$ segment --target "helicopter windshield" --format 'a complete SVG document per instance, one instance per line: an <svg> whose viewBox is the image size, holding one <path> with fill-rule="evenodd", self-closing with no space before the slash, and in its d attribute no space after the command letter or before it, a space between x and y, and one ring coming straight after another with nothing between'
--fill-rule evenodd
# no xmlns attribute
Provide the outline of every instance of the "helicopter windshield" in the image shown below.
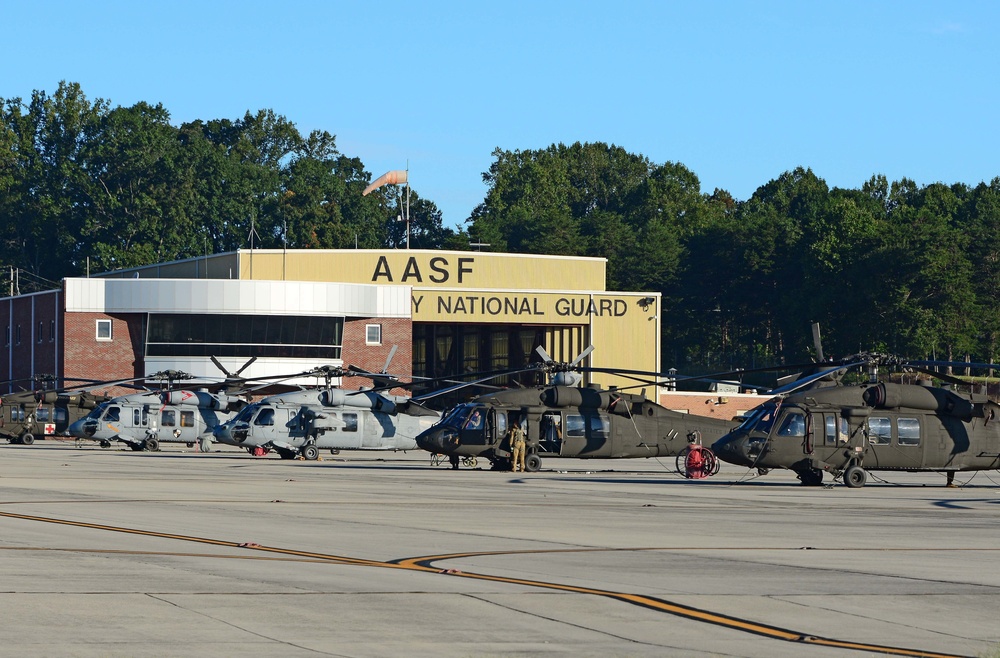
<svg viewBox="0 0 1000 658"><path fill-rule="evenodd" d="M256 403L247 406L240 410L238 414L233 418L232 422L234 423L242 421L245 422L249 422L253 415L260 405Z"/></svg>
<svg viewBox="0 0 1000 658"><path fill-rule="evenodd" d="M90 419L100 419L107 407L109 406L110 402L103 402L93 409L85 418Z"/></svg>
<svg viewBox="0 0 1000 658"><path fill-rule="evenodd" d="M776 405L766 404L756 409L738 428L748 432L755 431L767 434L769 433L774 422L775 413L777 409Z"/></svg>

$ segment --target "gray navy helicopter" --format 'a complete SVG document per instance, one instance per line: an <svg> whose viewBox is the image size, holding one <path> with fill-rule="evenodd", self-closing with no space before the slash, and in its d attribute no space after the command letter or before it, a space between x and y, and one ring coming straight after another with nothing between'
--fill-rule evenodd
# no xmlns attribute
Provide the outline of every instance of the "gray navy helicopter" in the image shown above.
<svg viewBox="0 0 1000 658"><path fill-rule="evenodd" d="M879 366L920 372L953 385L969 386L966 381L930 370L936 367L951 367L1000 369L998 365L958 362L908 361L880 354L862 354L835 365L825 365L816 372L772 391L770 399L750 412L743 423L711 446L721 460L757 470L761 475L774 468L792 469L804 485L821 485L826 472L853 488L865 486L868 471L943 472L951 486L956 472L1000 469L1000 407L981 390L969 393L932 385L928 378L915 385L878 381ZM846 386L839 382L847 370L864 367L870 372L868 383Z"/></svg>
<svg viewBox="0 0 1000 658"><path fill-rule="evenodd" d="M197 445L204 453L211 450L213 428L231 418L248 404L249 381L269 382L260 384L267 387L272 380L286 379L290 376L261 378L253 380L243 379L239 375L257 359L253 357L234 373L229 371L213 356L212 361L225 375L223 382L205 383L179 390L174 388L174 381L192 379L187 373L171 370L157 373L146 378L166 382L160 390L149 390L118 396L102 403L85 417L71 424L68 429L69 433L79 438L97 441L103 447L108 447L114 440L123 443L135 451L157 451L161 443L182 443L190 447Z"/></svg>
<svg viewBox="0 0 1000 658"><path fill-rule="evenodd" d="M273 450L283 459L302 458L306 460L318 460L320 450L329 450L335 454L344 449L402 451L416 449L416 436L440 418L440 413L424 407L414 398L389 394L376 389L346 390L331 385L334 378L357 376L369 378L381 389L395 388L400 383L395 376L386 374L395 350L394 346L381 373L374 373L352 366L346 368L323 366L303 374L325 377L325 385L319 388L276 394L244 407L234 418L218 425L213 432L214 440L243 448L255 456L264 456Z"/></svg>
<svg viewBox="0 0 1000 658"><path fill-rule="evenodd" d="M551 376L548 385L499 391L478 396L472 401L454 406L443 415L441 421L417 437L417 445L431 453L448 455L457 468L456 458L488 460L494 470L510 470L511 452L508 435L510 427L517 422L526 430L526 471L539 471L545 458L621 458L676 457L679 472L690 478L708 477L718 471L718 461L702 441L714 441L732 430L734 422L672 411L646 398L643 393L629 393L621 389L606 390L596 386L579 387L582 372L604 372L622 375L663 376L656 373L580 367L580 362L593 350L591 346L569 363L555 363L541 346L537 350L543 361L534 368ZM657 387L657 381L644 381L644 386Z"/></svg>

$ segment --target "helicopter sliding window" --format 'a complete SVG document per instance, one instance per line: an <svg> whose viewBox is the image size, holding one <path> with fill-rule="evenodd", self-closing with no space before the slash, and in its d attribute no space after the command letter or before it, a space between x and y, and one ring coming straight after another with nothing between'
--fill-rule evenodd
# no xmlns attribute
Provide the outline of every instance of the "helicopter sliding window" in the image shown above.
<svg viewBox="0 0 1000 658"><path fill-rule="evenodd" d="M585 437L585 429L584 418L582 415L572 414L567 414L566 419L566 437Z"/></svg>
<svg viewBox="0 0 1000 658"><path fill-rule="evenodd" d="M194 411L180 411L180 423L181 427L194 427Z"/></svg>
<svg viewBox="0 0 1000 658"><path fill-rule="evenodd" d="M148 406L144 405L141 409L137 408L133 408L133 426L137 427L142 426L146 426L148 423Z"/></svg>
<svg viewBox="0 0 1000 658"><path fill-rule="evenodd" d="M66 422L68 419L67 409L61 407L57 407L52 409L52 418L53 422L60 423Z"/></svg>
<svg viewBox="0 0 1000 658"><path fill-rule="evenodd" d="M610 431L610 422L606 417L598 416L588 416L587 421L589 428L589 435L594 438L607 439Z"/></svg>
<svg viewBox="0 0 1000 658"><path fill-rule="evenodd" d="M849 427L847 419L834 414L825 414L824 420L825 430L825 441L826 445L836 445L838 442L845 443L849 440Z"/></svg>
<svg viewBox="0 0 1000 658"><path fill-rule="evenodd" d="M875 445L889 445L891 442L891 420L887 417L870 417L868 420L869 442Z"/></svg>
<svg viewBox="0 0 1000 658"><path fill-rule="evenodd" d="M49 418L49 409L46 407L39 407L36 411L36 420L40 422L48 422Z"/></svg>
<svg viewBox="0 0 1000 658"><path fill-rule="evenodd" d="M902 417L897 419L897 432L898 444L901 446L919 446L920 442L920 424L918 418L904 418Z"/></svg>
<svg viewBox="0 0 1000 658"><path fill-rule="evenodd" d="M166 410L166 409L161 412L161 427L174 427L176 424L176 415L174 410Z"/></svg>
<svg viewBox="0 0 1000 658"><path fill-rule="evenodd" d="M358 432L358 413L343 413L342 417L344 424L343 432Z"/></svg>

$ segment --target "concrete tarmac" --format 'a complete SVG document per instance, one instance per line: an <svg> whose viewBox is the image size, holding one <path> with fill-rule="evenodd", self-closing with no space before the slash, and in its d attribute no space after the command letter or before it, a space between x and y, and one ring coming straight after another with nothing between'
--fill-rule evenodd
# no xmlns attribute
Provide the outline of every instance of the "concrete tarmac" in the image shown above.
<svg viewBox="0 0 1000 658"><path fill-rule="evenodd" d="M760 476L729 466L711 480L687 481L675 473L673 460L547 460L539 473L519 474L431 465L427 454L344 453L315 462L257 458L223 445L209 455L171 444L154 454L47 440L32 446L0 445L0 656L398 656L439 657L542 656L1000 656L1000 473L958 474L959 488L945 488L942 474L872 474L865 488L801 487L789 472Z"/></svg>

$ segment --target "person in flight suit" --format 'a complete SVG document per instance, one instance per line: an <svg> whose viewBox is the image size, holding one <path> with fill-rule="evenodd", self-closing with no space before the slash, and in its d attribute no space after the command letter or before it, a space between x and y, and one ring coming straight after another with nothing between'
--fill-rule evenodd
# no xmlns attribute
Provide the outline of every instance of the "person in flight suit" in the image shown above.
<svg viewBox="0 0 1000 658"><path fill-rule="evenodd" d="M513 424L510 430L510 442L512 454L512 470L517 473L519 466L521 472L525 472L525 452L526 444L524 431L520 420Z"/></svg>

